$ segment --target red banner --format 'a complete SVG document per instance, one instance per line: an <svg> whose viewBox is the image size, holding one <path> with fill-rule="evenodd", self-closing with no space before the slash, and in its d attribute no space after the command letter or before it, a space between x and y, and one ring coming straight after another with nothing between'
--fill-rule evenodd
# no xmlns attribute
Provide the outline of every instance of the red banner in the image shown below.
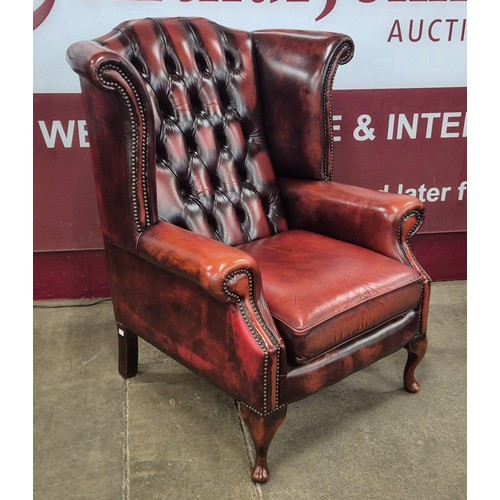
<svg viewBox="0 0 500 500"><path fill-rule="evenodd" d="M466 231L466 202L467 198L466 165L466 137L467 133L466 88L423 88L415 89L355 90L335 92L334 113L338 118L337 123L334 164L334 180L397 193L407 193L418 197L425 202L427 214L421 233L460 231Z"/></svg>
<svg viewBox="0 0 500 500"><path fill-rule="evenodd" d="M34 164L33 182L35 187L33 200L34 206L34 251L88 249L103 248L100 230L88 139L83 108L80 94L34 94Z"/></svg>
<svg viewBox="0 0 500 500"><path fill-rule="evenodd" d="M335 137L334 180L392 192L408 193L419 197L426 204L427 218L421 233L464 231L466 227L466 88L423 88L419 89L354 90L339 90L334 93ZM85 118L79 94L34 94L34 186L34 251L102 248Z"/></svg>

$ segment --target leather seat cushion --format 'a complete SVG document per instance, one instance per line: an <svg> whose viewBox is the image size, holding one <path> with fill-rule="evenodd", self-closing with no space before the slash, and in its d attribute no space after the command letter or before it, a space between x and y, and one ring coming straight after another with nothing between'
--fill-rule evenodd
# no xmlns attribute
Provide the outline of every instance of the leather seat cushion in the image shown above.
<svg viewBox="0 0 500 500"><path fill-rule="evenodd" d="M305 363L331 349L407 311L418 307L422 291L421 275L414 269L395 260L364 248L317 234L299 230L290 230L273 236L237 246L257 259L262 275L264 296L286 345L289 359L301 363Z"/></svg>

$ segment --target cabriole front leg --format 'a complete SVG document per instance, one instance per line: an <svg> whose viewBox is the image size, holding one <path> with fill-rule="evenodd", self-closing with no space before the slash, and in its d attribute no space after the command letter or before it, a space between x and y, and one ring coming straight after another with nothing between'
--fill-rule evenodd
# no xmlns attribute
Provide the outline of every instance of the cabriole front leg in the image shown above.
<svg viewBox="0 0 500 500"><path fill-rule="evenodd" d="M414 373L416 368L423 358L426 352L428 341L426 335L422 335L409 342L405 347L408 352L408 356L404 371L404 384L405 390L411 393L417 393L420 389L420 385L415 378Z"/></svg>
<svg viewBox="0 0 500 500"><path fill-rule="evenodd" d="M121 376L125 379L133 377L136 375L138 367L138 338L136 334L120 325L117 326L118 340L118 370Z"/></svg>
<svg viewBox="0 0 500 500"><path fill-rule="evenodd" d="M270 444L275 434L284 420L286 415L287 407L285 406L266 415L260 415L240 403L240 414L248 429L254 444L255 452L255 462L251 474L253 481L260 483L266 482L269 477L269 469L267 461L267 455Z"/></svg>

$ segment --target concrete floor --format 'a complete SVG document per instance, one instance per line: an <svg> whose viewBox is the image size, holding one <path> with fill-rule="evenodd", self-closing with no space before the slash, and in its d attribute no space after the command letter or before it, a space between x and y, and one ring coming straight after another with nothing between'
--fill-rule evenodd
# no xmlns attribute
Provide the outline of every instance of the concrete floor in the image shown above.
<svg viewBox="0 0 500 500"><path fill-rule="evenodd" d="M116 371L116 337L111 303L107 301L90 306L88 302L36 303L34 313L34 499L135 499L142 500L165 499L395 499L466 499L466 281L433 283L428 333L429 350L417 373L422 389L416 396L402 391L402 371L407 356L403 350L302 401L290 405L285 422L274 439L269 454L272 478L266 485L254 485L249 478L250 458L253 451L232 399L142 341L140 345L138 375L125 383Z"/></svg>

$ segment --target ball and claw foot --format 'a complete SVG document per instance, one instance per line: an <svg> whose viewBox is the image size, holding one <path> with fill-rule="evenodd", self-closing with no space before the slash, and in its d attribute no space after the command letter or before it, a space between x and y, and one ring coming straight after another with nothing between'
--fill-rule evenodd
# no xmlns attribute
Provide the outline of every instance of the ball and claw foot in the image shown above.
<svg viewBox="0 0 500 500"><path fill-rule="evenodd" d="M249 432L254 444L256 458L251 473L252 480L257 483L264 483L268 480L270 475L267 460L268 449L275 434L285 418L287 407L285 406L266 415L259 415L240 403L240 414Z"/></svg>
<svg viewBox="0 0 500 500"><path fill-rule="evenodd" d="M406 391L410 393L417 393L420 389L420 385L415 378L414 373L416 368L423 358L427 349L427 337L424 335L409 342L405 347L408 352L408 356L404 371L404 386Z"/></svg>
<svg viewBox="0 0 500 500"><path fill-rule="evenodd" d="M253 481L257 483L264 483L268 481L269 475L269 468L266 460L258 460L257 458L256 463L252 469L251 476Z"/></svg>
<svg viewBox="0 0 500 500"><path fill-rule="evenodd" d="M418 393L420 390L420 384L418 383L419 382L415 380L412 382L406 383L405 386L405 390L410 393Z"/></svg>

